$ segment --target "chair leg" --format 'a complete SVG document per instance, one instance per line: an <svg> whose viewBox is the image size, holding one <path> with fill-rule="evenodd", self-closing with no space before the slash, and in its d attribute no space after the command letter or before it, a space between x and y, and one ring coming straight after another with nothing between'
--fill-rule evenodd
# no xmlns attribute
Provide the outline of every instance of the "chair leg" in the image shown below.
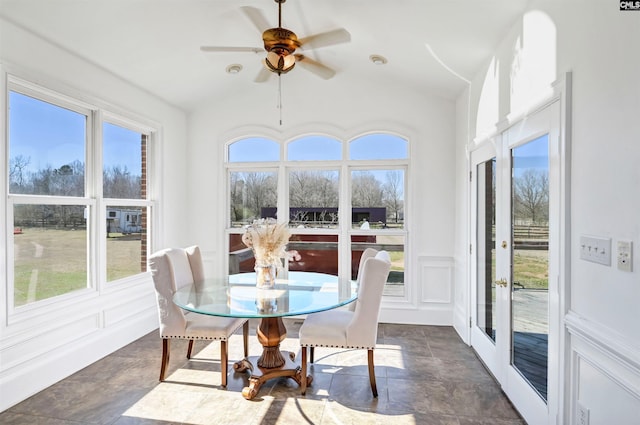
<svg viewBox="0 0 640 425"><path fill-rule="evenodd" d="M373 349L368 349L368 363L369 375L372 392L374 397L378 397L377 387L376 384L374 366L374 362Z"/></svg>
<svg viewBox="0 0 640 425"><path fill-rule="evenodd" d="M194 340L192 339L190 340L189 341L187 353L187 359L190 359L191 357L193 347L194 343Z"/></svg>
<svg viewBox="0 0 640 425"><path fill-rule="evenodd" d="M304 395L306 394L307 380L307 347L301 347L301 378L300 382L301 394Z"/></svg>
<svg viewBox="0 0 640 425"><path fill-rule="evenodd" d="M220 366L221 370L221 378L222 384L221 382L222 387L226 388L227 384L228 361L228 351L227 341L222 340L221 343L221 362Z"/></svg>
<svg viewBox="0 0 640 425"><path fill-rule="evenodd" d="M244 357L248 357L248 346L249 326L249 321L247 320L243 325L243 339L244 353Z"/></svg>
<svg viewBox="0 0 640 425"><path fill-rule="evenodd" d="M310 351L310 356L309 356L310 358L309 359L311 363L314 363L314 348L316 347L309 347Z"/></svg>
<svg viewBox="0 0 640 425"><path fill-rule="evenodd" d="M169 362L170 343L169 339L162 338L162 352L161 367L159 381L164 381L165 374L167 366Z"/></svg>

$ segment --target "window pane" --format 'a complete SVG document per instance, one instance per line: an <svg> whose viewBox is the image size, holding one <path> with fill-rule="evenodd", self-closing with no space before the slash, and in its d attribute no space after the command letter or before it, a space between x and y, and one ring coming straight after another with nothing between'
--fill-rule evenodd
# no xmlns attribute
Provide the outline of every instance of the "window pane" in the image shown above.
<svg viewBox="0 0 640 425"><path fill-rule="evenodd" d="M351 199L352 205L352 228L368 229L387 228L404 228L404 170L400 169L392 170L369 170L353 171L351 177L352 195Z"/></svg>
<svg viewBox="0 0 640 425"><path fill-rule="evenodd" d="M143 161L146 159L146 145L147 137L140 133L106 122L103 127L103 194L105 198L139 199L144 198L142 186L146 179L146 167Z"/></svg>
<svg viewBox="0 0 640 425"><path fill-rule="evenodd" d="M404 278L405 266L405 237L402 235L351 235L352 251L352 270L351 279L354 281L357 277L360 259L363 251L367 248L373 248L379 250L386 250L389 254L391 258L391 268L383 294L386 296L404 296L405 292Z"/></svg>
<svg viewBox="0 0 640 425"><path fill-rule="evenodd" d="M289 261L289 271L301 271L323 273L338 276L338 235L308 235L310 234L298 235L293 234L290 238L290 241L287 247L289 251L294 251L292 257Z"/></svg>
<svg viewBox="0 0 640 425"><path fill-rule="evenodd" d="M276 172L229 172L229 187L231 211L230 210L231 223L231 227L240 227L245 224L250 224L255 220L261 218L275 217L277 202L277 176Z"/></svg>
<svg viewBox="0 0 640 425"><path fill-rule="evenodd" d="M310 235L292 235L286 248L290 252L289 271L302 271L324 273L338 276L338 235ZM242 241L242 234L229 234L229 274L253 272L255 262L253 252Z"/></svg>
<svg viewBox="0 0 640 425"><path fill-rule="evenodd" d="M289 200L290 208L289 219L292 227L314 227L335 228L338 223L339 185L339 172L335 170L314 170L312 171L290 171L289 176Z"/></svg>
<svg viewBox="0 0 640 425"><path fill-rule="evenodd" d="M87 222L85 218L85 207L76 205L22 205L14 205L14 305L19 306L64 294L87 287Z"/></svg>
<svg viewBox="0 0 640 425"><path fill-rule="evenodd" d="M340 160L342 157L342 142L325 136L308 136L289 143L288 148L288 159L291 160Z"/></svg>
<svg viewBox="0 0 640 425"><path fill-rule="evenodd" d="M85 150L87 116L16 92L11 91L9 95L9 149L10 153L9 168L10 192L20 194L75 196L84 196Z"/></svg>
<svg viewBox="0 0 640 425"><path fill-rule="evenodd" d="M146 271L147 253L147 207L117 206L108 206L106 215L107 237L107 281L111 281L141 273Z"/></svg>
<svg viewBox="0 0 640 425"><path fill-rule="evenodd" d="M355 160L371 160L394 159L404 159L408 158L408 144L407 140L396 136L385 134L372 134L353 140L350 144L350 159Z"/></svg>
<svg viewBox="0 0 640 425"><path fill-rule="evenodd" d="M280 160L280 146L278 143L268 139L260 138L249 138L240 140L229 145L228 152L229 162L259 162L276 161Z"/></svg>

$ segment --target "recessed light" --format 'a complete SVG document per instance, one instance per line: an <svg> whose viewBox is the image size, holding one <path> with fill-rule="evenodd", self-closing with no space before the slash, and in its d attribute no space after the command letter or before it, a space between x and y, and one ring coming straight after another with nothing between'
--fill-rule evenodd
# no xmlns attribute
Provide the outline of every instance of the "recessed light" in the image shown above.
<svg viewBox="0 0 640 425"><path fill-rule="evenodd" d="M374 64L379 65L383 65L387 63L387 59L381 55L373 54L372 56L371 54L369 58Z"/></svg>
<svg viewBox="0 0 640 425"><path fill-rule="evenodd" d="M238 74L242 69L243 68L242 65L238 64L232 64L226 67L226 72L230 74Z"/></svg>

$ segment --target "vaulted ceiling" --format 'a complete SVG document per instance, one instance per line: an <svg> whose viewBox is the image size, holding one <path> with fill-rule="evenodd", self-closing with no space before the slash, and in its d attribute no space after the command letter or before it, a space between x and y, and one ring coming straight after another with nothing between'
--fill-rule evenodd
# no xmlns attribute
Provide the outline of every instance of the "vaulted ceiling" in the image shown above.
<svg viewBox="0 0 640 425"><path fill-rule="evenodd" d="M260 9L274 28L278 22L278 4L272 0L0 0L0 16L68 50L159 97L187 111L212 98L250 91L265 92L265 87L277 86L276 77L260 83L254 81L262 66L263 52L202 52L201 45L263 47L261 32L242 10L242 5ZM351 42L315 49L305 49L303 54L337 71L333 78L325 80L299 66L283 76L290 90L304 91L309 85L348 86L367 83L370 88L389 84L453 100L464 88L466 83L487 61L500 40L520 16L527 0L287 0L282 6L282 26L293 31L301 38L339 28L347 29ZM389 61L384 65L374 65L370 59L370 55L381 55ZM243 69L237 74L228 74L225 69L232 64L240 64Z"/></svg>

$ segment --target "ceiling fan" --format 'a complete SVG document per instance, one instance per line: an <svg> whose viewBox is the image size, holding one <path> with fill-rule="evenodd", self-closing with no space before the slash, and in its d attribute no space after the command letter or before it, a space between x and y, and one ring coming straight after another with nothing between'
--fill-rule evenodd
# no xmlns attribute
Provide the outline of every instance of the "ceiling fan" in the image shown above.
<svg viewBox="0 0 640 425"><path fill-rule="evenodd" d="M351 41L349 31L342 28L298 39L297 35L292 31L282 27L281 21L282 15L282 4L287 0L274 0L278 5L278 27L271 28L262 11L249 5L240 8L262 34L264 49L268 54L263 61L264 67L255 79L256 83L266 81L272 73L280 75L289 72L298 63L304 68L325 79L331 79L337 72L329 67L302 54L293 53L298 49L307 50L339 44ZM207 46L201 46L201 50L205 52L246 52L261 53L263 49L255 47Z"/></svg>

